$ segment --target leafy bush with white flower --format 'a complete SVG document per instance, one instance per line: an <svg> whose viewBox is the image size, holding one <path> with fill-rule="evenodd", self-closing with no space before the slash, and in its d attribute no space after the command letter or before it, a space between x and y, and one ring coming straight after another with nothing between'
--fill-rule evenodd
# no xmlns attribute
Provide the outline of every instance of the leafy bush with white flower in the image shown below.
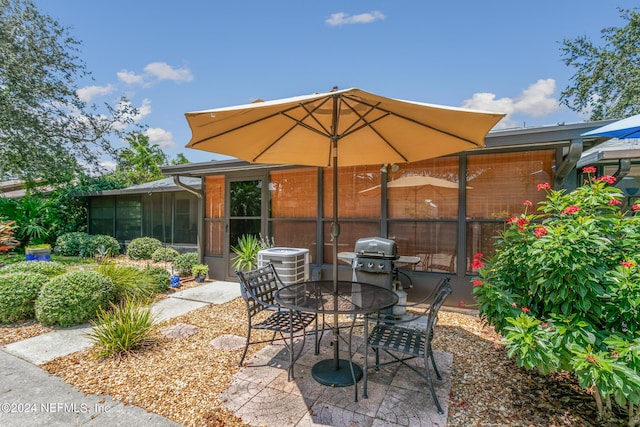
<svg viewBox="0 0 640 427"><path fill-rule="evenodd" d="M609 176L595 177L595 168L589 167L582 170L587 178L584 185L571 192L552 190L548 183L538 185L538 191L546 191L548 198L538 204L538 211L532 214L533 204L526 200L523 215L509 219L497 243L495 255L485 261L482 254L475 254L472 266L480 274L472 282L480 313L505 339L509 357L514 357L519 365L527 369L535 368L544 373L563 370L575 374L581 386L595 397L602 420L611 418L614 411L625 410L630 426L640 424L640 240L640 206L634 205L630 216L620 210L623 196L620 189L613 187L616 178Z"/></svg>

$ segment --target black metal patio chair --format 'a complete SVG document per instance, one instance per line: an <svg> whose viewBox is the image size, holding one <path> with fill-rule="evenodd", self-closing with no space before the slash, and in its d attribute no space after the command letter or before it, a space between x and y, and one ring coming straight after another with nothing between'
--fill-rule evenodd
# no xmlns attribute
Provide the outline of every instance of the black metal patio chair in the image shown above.
<svg viewBox="0 0 640 427"><path fill-rule="evenodd" d="M288 380L291 381L294 377L294 364L303 350L307 335L306 327L316 319L316 315L312 313L306 313L289 309L278 304L275 298L276 291L284 286L272 264L267 265L248 272L235 272L240 281L241 294L246 303L247 309L248 324L246 344L239 365L241 367L246 356L249 345L268 342L273 343L276 339L284 342L289 354ZM251 341L251 333L253 329L273 331L272 337L268 340ZM254 317L266 310L274 312L266 318L255 322ZM296 354L294 347L294 339L302 336L302 343ZM315 329L316 345L316 352L318 347L317 338L317 322ZM276 338L277 333L281 336Z"/></svg>
<svg viewBox="0 0 640 427"><path fill-rule="evenodd" d="M434 335L434 327L437 321L437 314L445 300L452 292L449 278L443 278L432 293L422 300L412 304L401 305L404 307L414 307L429 302L428 307L419 313L412 313L399 319L388 316L376 317L373 329L369 333L368 317L365 318L365 343L363 376L364 380L363 389L363 397L367 398L367 390L368 370L373 368L377 371L380 367L391 364L400 363L411 369L426 380L439 414L443 413L435 392L429 364L431 364L438 380L442 380L434 359L431 343ZM416 358L424 358L424 372L407 363L407 361ZM426 327L423 331L407 324L414 322L422 318L426 318ZM375 364L370 365L368 359L368 348L373 348L375 355ZM393 360L380 363L380 349L390 356Z"/></svg>

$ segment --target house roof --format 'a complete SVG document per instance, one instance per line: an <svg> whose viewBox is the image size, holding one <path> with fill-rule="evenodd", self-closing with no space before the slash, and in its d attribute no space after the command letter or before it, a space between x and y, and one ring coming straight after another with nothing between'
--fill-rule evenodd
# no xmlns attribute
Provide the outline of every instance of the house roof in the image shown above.
<svg viewBox="0 0 640 427"><path fill-rule="evenodd" d="M640 158L640 139L612 139L595 146L585 151L582 155L576 166L581 167L593 164L601 161L625 159Z"/></svg>
<svg viewBox="0 0 640 427"><path fill-rule="evenodd" d="M605 120L601 121L519 128L500 130L494 130L488 133L485 142L485 147L473 150L479 152L512 147L522 147L548 145L568 145L572 140L583 139L586 148L603 140L600 138L582 138L581 134L613 122L615 120ZM224 160L166 166L161 167L162 172L167 175L176 175L184 177L199 177L215 173L222 173L246 170L256 170L264 168L291 167L296 165L277 165L255 164L236 159Z"/></svg>
<svg viewBox="0 0 640 427"><path fill-rule="evenodd" d="M15 199L24 197L27 193L29 191L41 193L48 194L57 188L57 186L49 185L37 185L28 190L25 185L25 181L19 180L10 180L6 181L0 182L0 198Z"/></svg>
<svg viewBox="0 0 640 427"><path fill-rule="evenodd" d="M185 177L198 177L207 175L213 172L218 173L234 172L236 171L280 168L290 167L295 165L283 165L253 164L236 158L231 160L224 160L195 163L167 166L161 167L162 172L167 175L179 175Z"/></svg>
<svg viewBox="0 0 640 427"><path fill-rule="evenodd" d="M175 184L172 177L169 177L158 180L133 186L122 189L112 190L108 190L86 194L90 196L119 195L126 194L139 194L159 192L186 191L182 188ZM182 177L181 182L188 186L199 190L202 186L201 179L192 177Z"/></svg>

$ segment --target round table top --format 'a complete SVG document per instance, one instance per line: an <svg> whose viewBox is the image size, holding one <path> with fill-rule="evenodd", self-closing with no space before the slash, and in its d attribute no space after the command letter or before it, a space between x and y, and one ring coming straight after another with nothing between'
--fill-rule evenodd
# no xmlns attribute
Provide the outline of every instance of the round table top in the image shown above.
<svg viewBox="0 0 640 427"><path fill-rule="evenodd" d="M311 281L298 283L286 286L277 291L275 298L281 305L301 311L330 314L360 314L371 313L388 308L398 303L398 296L392 290L372 284L341 280L337 282L337 290L332 280L322 280L320 281Z"/></svg>

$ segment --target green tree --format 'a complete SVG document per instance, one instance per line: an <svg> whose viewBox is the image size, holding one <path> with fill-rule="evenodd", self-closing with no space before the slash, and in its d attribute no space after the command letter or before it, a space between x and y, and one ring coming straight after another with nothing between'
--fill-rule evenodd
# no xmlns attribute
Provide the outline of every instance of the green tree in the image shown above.
<svg viewBox="0 0 640 427"><path fill-rule="evenodd" d="M149 137L139 132L133 132L126 138L129 146L119 150L117 157L118 162L116 168L115 175L124 178L128 185L135 185L163 178L164 177L159 167L168 163L168 158L157 144L150 144Z"/></svg>
<svg viewBox="0 0 640 427"><path fill-rule="evenodd" d="M564 39L561 48L564 64L576 69L576 73L572 76L570 85L561 94L560 102L577 112L590 113L590 120L617 119L640 113L640 16L637 11L620 9L620 16L628 22L625 26L620 28L614 27L605 28L601 30L604 46L598 46L584 36L572 40Z"/></svg>
<svg viewBox="0 0 640 427"><path fill-rule="evenodd" d="M177 158L172 159L171 161L171 165L189 164L190 162L184 155L183 153L178 153L176 157Z"/></svg>
<svg viewBox="0 0 640 427"><path fill-rule="evenodd" d="M88 211L86 195L99 191L116 189L125 187L125 182L119 181L113 174L97 177L82 177L73 183L61 186L50 193L45 194L31 190L22 198L16 199L0 198L0 218L15 221L15 234L23 246L33 243L40 243L44 242L54 244L60 235L71 232L86 231Z"/></svg>
<svg viewBox="0 0 640 427"><path fill-rule="evenodd" d="M47 196L41 195L50 201L50 209L52 213L47 223L49 230L47 241L53 244L59 236L70 232L81 232L87 230L88 216L88 204L86 195L96 192L108 190L118 189L126 187L126 182L112 174L96 177L82 177L75 182L61 187L55 190Z"/></svg>
<svg viewBox="0 0 640 427"><path fill-rule="evenodd" d="M0 179L17 178L32 182L43 180L54 182L68 182L80 171L86 168L99 169L99 159L103 154L113 152L109 139L131 124L134 112L123 97L117 109L107 105L108 114L95 114L97 107L86 105L77 95L77 81L90 76L84 63L78 56L80 43L71 36L68 29L50 17L39 12L31 0L0 0Z"/></svg>

